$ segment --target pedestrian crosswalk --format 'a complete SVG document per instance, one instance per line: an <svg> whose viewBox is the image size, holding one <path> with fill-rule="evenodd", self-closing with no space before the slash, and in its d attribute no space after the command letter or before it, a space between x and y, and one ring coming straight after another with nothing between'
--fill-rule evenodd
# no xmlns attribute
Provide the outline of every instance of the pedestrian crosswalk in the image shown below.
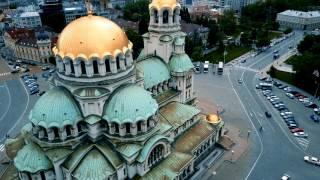
<svg viewBox="0 0 320 180"><path fill-rule="evenodd" d="M307 149L309 144L309 140L305 138L296 138L301 147L305 150Z"/></svg>
<svg viewBox="0 0 320 180"><path fill-rule="evenodd" d="M0 152L3 152L5 150L5 146L6 145L2 144L0 146Z"/></svg>
<svg viewBox="0 0 320 180"><path fill-rule="evenodd" d="M8 72L4 72L6 73L0 73L0 78L2 76L6 76L12 73Z"/></svg>

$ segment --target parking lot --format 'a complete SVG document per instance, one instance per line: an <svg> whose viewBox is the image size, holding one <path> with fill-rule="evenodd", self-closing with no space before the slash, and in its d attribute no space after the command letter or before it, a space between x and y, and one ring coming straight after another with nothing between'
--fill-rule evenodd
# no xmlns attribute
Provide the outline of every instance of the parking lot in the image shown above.
<svg viewBox="0 0 320 180"><path fill-rule="evenodd" d="M320 117L314 112L314 108L318 107L318 102L313 102L313 97L309 94L301 90L279 81L265 82L266 81L257 80L257 84L266 83L273 83L273 86L272 90L258 90L262 97L263 95L266 102L267 100L269 105L273 111L265 112L267 117L270 113L271 118L277 121L282 126L287 128L289 134L292 134L301 147L309 154L320 158L320 152L318 146L320 142L318 137L320 133L320 125L319 121Z"/></svg>

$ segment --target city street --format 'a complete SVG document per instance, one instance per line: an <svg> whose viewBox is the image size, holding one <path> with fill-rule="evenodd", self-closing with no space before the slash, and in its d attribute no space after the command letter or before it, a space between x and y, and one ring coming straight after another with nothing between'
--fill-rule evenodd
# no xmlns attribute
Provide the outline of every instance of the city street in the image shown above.
<svg viewBox="0 0 320 180"><path fill-rule="evenodd" d="M274 62L273 57L273 51L277 49L281 55L287 52L289 46L295 46L302 38L302 32L296 32L296 34L255 57L251 57L244 63L239 63L235 62L231 65L226 67L223 76L213 75L212 73L195 75L195 81L199 99L212 96L213 101L227 110L222 116L227 124L231 123L243 132L247 132L250 128L249 149L238 160L232 163L222 159L218 168L216 167L211 168L206 175L206 179L231 179L250 179L254 180L259 179L279 179L285 173L289 174L293 179L301 179L316 180L320 175L319 167L312 166L303 161L303 155L309 155L319 156L319 151L316 150L319 140L315 140L319 133L318 129L312 125L312 121L306 118L311 115L311 109L301 108L302 105L297 102L293 102L288 104L290 110L297 114L297 119L307 119L300 123L306 130L311 135L310 139L303 142L298 141L291 134L277 111L272 106L255 88L260 76L260 70ZM271 119L265 118L264 111L269 111L272 115ZM210 88L202 88L203 85L210 86ZM263 127L263 131L258 131L259 127ZM243 83L238 83L239 79L242 79ZM277 96L281 92L276 92ZM283 94L283 100L285 95ZM320 128L319 124L317 128Z"/></svg>

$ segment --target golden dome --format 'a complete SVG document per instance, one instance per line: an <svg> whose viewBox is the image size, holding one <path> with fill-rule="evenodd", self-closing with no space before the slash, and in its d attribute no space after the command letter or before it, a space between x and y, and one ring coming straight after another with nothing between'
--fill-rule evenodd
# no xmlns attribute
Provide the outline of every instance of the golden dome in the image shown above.
<svg viewBox="0 0 320 180"><path fill-rule="evenodd" d="M166 7L173 9L178 6L179 7L180 7L179 2L178 4L177 0L152 0L151 5L150 3L149 8L153 8L151 7L155 8L159 10Z"/></svg>
<svg viewBox="0 0 320 180"><path fill-rule="evenodd" d="M206 116L206 119L209 123L214 124L219 124L221 121L221 119L218 115L214 114L210 114Z"/></svg>
<svg viewBox="0 0 320 180"><path fill-rule="evenodd" d="M132 49L132 43L128 39L124 31L117 25L113 22L106 18L98 16L89 15L77 19L68 24L61 33L57 42L57 46L53 48L54 55L60 55L62 59L64 56L68 56L73 59L78 57L82 57L85 59L89 59L93 57L103 58L108 55L115 57L121 52L125 54L128 49Z"/></svg>

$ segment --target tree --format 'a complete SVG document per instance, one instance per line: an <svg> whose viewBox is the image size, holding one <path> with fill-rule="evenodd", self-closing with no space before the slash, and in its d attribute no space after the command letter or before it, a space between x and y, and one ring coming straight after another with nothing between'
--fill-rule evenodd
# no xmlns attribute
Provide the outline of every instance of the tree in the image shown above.
<svg viewBox="0 0 320 180"><path fill-rule="evenodd" d="M209 20L208 26L209 30L208 37L208 41L209 45L213 46L221 39L218 39L217 33L219 32L219 28L216 22L216 21L211 20L210 22Z"/></svg>
<svg viewBox="0 0 320 180"><path fill-rule="evenodd" d="M241 34L240 41L241 45L247 46L251 45L252 41L249 37L250 37L249 33L245 32Z"/></svg>
<svg viewBox="0 0 320 180"><path fill-rule="evenodd" d="M283 33L286 34L288 34L292 32L293 31L292 28L288 27L290 28L285 29Z"/></svg>
<svg viewBox="0 0 320 180"><path fill-rule="evenodd" d="M132 29L128 29L126 32L126 34L128 38L133 44L134 45L133 48L133 55L134 59L138 56L140 52L143 47L143 40L141 36L135 31Z"/></svg>
<svg viewBox="0 0 320 180"><path fill-rule="evenodd" d="M138 25L139 27L139 34L141 35L146 33L147 31L148 33L148 28L149 24L148 19L147 17L142 17L144 18L141 18Z"/></svg>
<svg viewBox="0 0 320 180"><path fill-rule="evenodd" d="M260 48L265 47L269 45L270 45L271 42L270 39L269 39L266 37L261 37L257 39L256 44L257 48Z"/></svg>
<svg viewBox="0 0 320 180"><path fill-rule="evenodd" d="M56 65L55 57L54 56L50 56L49 59L48 59L50 64L55 65Z"/></svg>
<svg viewBox="0 0 320 180"><path fill-rule="evenodd" d="M202 47L200 46L196 46L198 47L195 47L191 55L192 60L195 61L202 61L203 59L203 54Z"/></svg>
<svg viewBox="0 0 320 180"><path fill-rule="evenodd" d="M147 0L140 0L136 2L132 2L127 4L126 5L123 10L123 18L127 20L135 21L136 22L140 20L141 20L141 18L149 17L149 1ZM146 20L149 21L149 20L150 19Z"/></svg>
<svg viewBox="0 0 320 180"><path fill-rule="evenodd" d="M227 35L231 35L235 33L236 29L236 20L235 15L233 11L225 11L224 15L219 18L219 24L222 31Z"/></svg>

